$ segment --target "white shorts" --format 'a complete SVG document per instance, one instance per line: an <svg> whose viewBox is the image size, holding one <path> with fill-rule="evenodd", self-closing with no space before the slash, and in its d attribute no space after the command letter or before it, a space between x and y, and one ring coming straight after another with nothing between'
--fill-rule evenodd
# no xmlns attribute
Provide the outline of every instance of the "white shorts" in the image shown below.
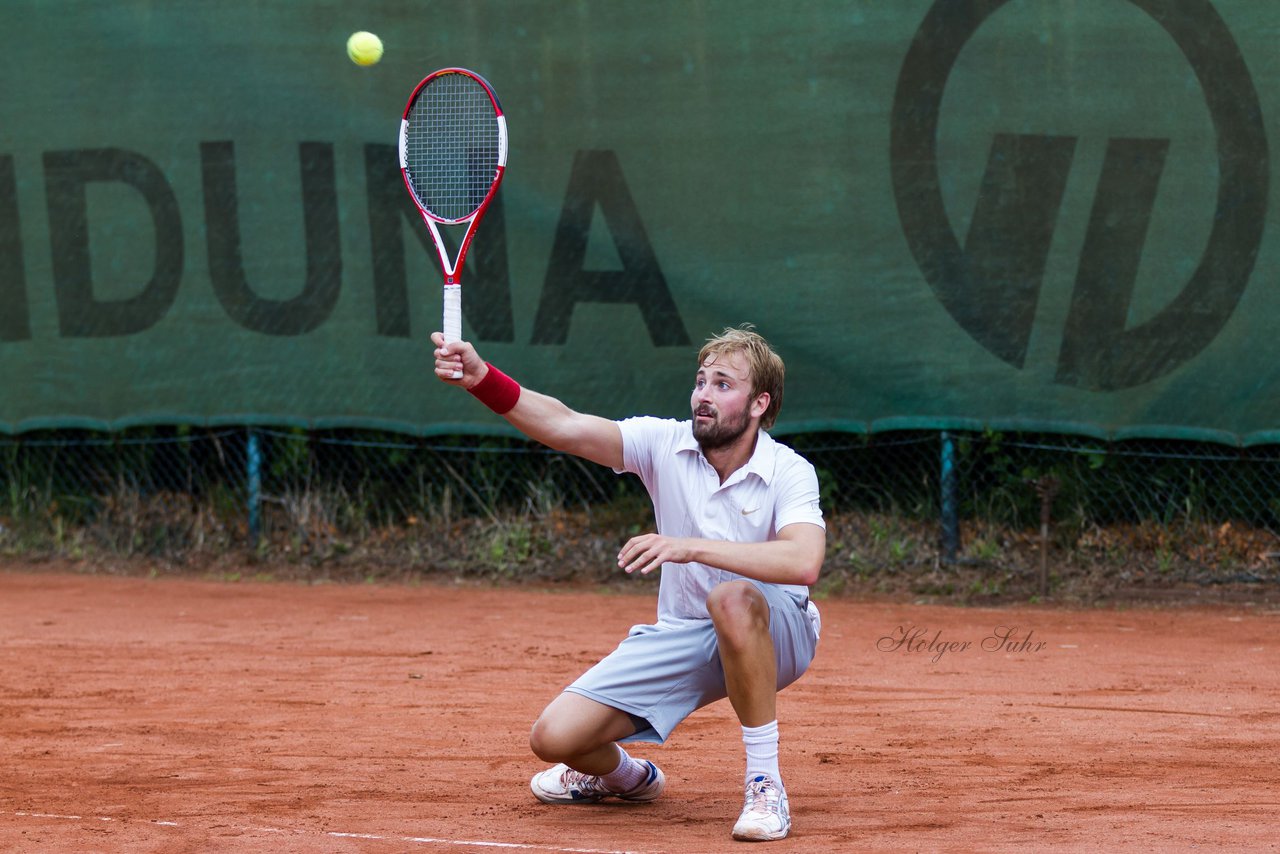
<svg viewBox="0 0 1280 854"><path fill-rule="evenodd" d="M697 709L727 697L724 672L719 656L715 630L710 618L666 624L634 626L614 651L565 689L627 713L637 720L638 731L621 741L663 743L678 724ZM779 691L802 676L815 655L820 623L816 606L769 584L753 582L763 592L770 608L770 628L777 665L777 687Z"/></svg>

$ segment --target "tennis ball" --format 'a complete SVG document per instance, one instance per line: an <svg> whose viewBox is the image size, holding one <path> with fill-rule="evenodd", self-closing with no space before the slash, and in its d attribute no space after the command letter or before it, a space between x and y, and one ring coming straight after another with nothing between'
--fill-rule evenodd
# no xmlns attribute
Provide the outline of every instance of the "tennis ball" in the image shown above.
<svg viewBox="0 0 1280 854"><path fill-rule="evenodd" d="M379 37L368 31L359 31L352 34L347 41L347 53L352 62L362 66L369 66L375 64L381 59L383 52L383 44Z"/></svg>

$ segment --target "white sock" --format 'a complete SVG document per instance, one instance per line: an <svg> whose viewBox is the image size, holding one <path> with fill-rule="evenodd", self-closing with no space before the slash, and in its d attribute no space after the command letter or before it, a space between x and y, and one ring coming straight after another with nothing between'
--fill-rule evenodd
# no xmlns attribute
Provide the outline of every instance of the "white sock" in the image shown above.
<svg viewBox="0 0 1280 854"><path fill-rule="evenodd" d="M601 776L601 780L610 791L617 792L628 792L634 789L646 780L650 771L647 765L630 757L622 748L618 747L621 758L617 768L608 774Z"/></svg>
<svg viewBox="0 0 1280 854"><path fill-rule="evenodd" d="M760 775L767 775L780 787L782 786L778 762L779 750L779 742L778 721L774 721L759 727L742 727L743 739L746 751L746 770L745 781L749 781Z"/></svg>

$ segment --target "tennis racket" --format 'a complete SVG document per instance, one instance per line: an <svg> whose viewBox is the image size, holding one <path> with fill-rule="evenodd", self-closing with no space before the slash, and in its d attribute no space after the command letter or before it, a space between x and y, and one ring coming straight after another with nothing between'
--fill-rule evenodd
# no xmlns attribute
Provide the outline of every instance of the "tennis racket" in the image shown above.
<svg viewBox="0 0 1280 854"><path fill-rule="evenodd" d="M505 117L490 83L472 71L453 67L436 71L419 83L409 98L401 122L398 145L400 165L406 187L424 219L440 259L443 275L443 333L446 344L461 340L461 274L468 249L478 225L498 189L505 170L508 144ZM453 259L442 235L441 226L465 227Z"/></svg>

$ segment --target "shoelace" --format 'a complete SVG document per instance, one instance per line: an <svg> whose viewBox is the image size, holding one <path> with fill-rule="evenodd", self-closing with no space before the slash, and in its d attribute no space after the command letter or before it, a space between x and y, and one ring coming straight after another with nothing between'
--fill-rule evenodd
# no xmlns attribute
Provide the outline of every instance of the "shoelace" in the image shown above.
<svg viewBox="0 0 1280 854"><path fill-rule="evenodd" d="M746 803L744 808L752 812L759 812L770 814L776 812L776 804L781 800L778 790L770 778L762 776L751 781L748 786L746 794Z"/></svg>
<svg viewBox="0 0 1280 854"><path fill-rule="evenodd" d="M587 794L612 794L603 784L598 776L588 775L567 767L561 778L562 785L566 791L576 789Z"/></svg>

